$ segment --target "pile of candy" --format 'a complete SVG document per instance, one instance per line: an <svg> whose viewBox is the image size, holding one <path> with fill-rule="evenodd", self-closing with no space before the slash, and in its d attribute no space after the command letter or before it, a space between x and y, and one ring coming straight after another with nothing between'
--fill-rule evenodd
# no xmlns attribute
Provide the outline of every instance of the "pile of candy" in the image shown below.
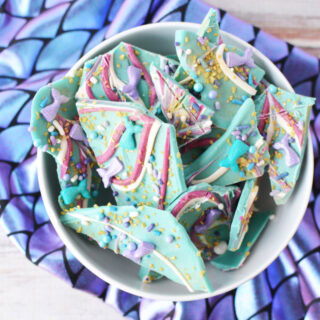
<svg viewBox="0 0 320 320"><path fill-rule="evenodd" d="M184 285L190 290L213 291L206 273L205 260L221 270L231 270L241 266L273 212L258 212L254 205L258 195L260 178L267 172L271 185L271 195L277 205L285 204L294 190L300 171L306 145L310 114L314 99L287 92L271 84L264 78L265 72L255 64L250 47L244 51L224 43L219 34L216 11L210 10L197 33L178 30L175 39L176 55L166 57L136 47L127 43L121 43L112 50L87 62L71 76L41 88L33 100L31 130L35 145L55 158L61 191L58 201L62 209L61 222L94 241L101 247L110 249L141 265L140 277L145 283L164 277ZM114 202L99 206L95 203L100 188L112 188Z"/></svg>

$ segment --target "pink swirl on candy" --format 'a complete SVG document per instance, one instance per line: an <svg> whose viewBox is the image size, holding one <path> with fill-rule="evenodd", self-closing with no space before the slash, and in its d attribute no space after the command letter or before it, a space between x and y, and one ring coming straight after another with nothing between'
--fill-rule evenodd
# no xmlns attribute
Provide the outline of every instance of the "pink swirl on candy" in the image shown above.
<svg viewBox="0 0 320 320"><path fill-rule="evenodd" d="M153 84L152 80L147 70L144 65L140 62L136 56L132 47L130 44L126 44L126 48L128 53L128 56L132 64L137 68L141 69L143 73L143 75L149 87L151 93L150 94L150 105L153 106L156 100L156 93L155 88Z"/></svg>
<svg viewBox="0 0 320 320"><path fill-rule="evenodd" d="M213 201L217 204L221 203L220 202L216 196L215 195L215 194L209 191L203 190L197 190L199 191L194 191L190 192L183 196L177 204L172 210L171 213L176 217L179 213L187 204L187 203L196 198L206 198Z"/></svg>
<svg viewBox="0 0 320 320"><path fill-rule="evenodd" d="M126 128L124 124L122 123L115 128L115 132L113 136L111 137L111 141L108 146L105 152L99 156L96 157L98 163L101 164L102 164L107 161L112 157L115 152L117 148L117 146Z"/></svg>
<svg viewBox="0 0 320 320"><path fill-rule="evenodd" d="M89 86L90 78L91 78L93 74L96 70L102 58L99 56L97 60L94 64L91 69L86 76L85 83L86 92L89 98L91 99L95 99L95 97L93 93L90 84Z"/></svg>
<svg viewBox="0 0 320 320"><path fill-rule="evenodd" d="M168 179L169 159L170 153L170 130L168 127L167 131L165 147L163 158L162 177L161 176L162 184L160 188L160 198L158 204L158 209L164 209L164 201L166 194L167 185Z"/></svg>
<svg viewBox="0 0 320 320"><path fill-rule="evenodd" d="M104 91L108 98L112 101L120 101L120 100L117 93L112 90L111 87L109 80L109 75L110 61L111 57L110 54L105 54L103 58L102 63L103 69L101 74L102 86Z"/></svg>
<svg viewBox="0 0 320 320"><path fill-rule="evenodd" d="M259 132L262 133L265 127L266 121L266 120L268 117L270 110L270 105L269 100L266 96L266 98L264 102L262 110L260 116L258 127Z"/></svg>
<svg viewBox="0 0 320 320"><path fill-rule="evenodd" d="M293 128L295 135L296 135L300 145L301 148L303 144L303 134L302 130L298 127L297 123L294 119L288 112L279 102L278 100L274 98L274 96L270 93L268 93L271 97L275 106L277 110L279 111L275 114L284 120L288 125L288 126Z"/></svg>
<svg viewBox="0 0 320 320"><path fill-rule="evenodd" d="M117 185L128 185L136 181L140 174L142 170L144 161L145 161L146 152L148 139L151 128L155 120L153 118L143 115L142 114L141 119L143 123L143 128L140 139L137 153L138 155L136 161L135 166L131 174L128 178L124 180L120 180L115 178L112 179L112 183L116 184Z"/></svg>

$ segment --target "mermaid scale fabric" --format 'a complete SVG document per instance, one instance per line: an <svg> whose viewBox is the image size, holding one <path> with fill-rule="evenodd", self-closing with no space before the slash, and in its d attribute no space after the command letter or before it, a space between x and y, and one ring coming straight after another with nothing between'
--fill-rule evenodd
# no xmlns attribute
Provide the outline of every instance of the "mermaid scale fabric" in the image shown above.
<svg viewBox="0 0 320 320"><path fill-rule="evenodd" d="M63 76L78 58L106 38L126 29L147 23L169 21L180 21L201 22L209 6L198 0L139 0L135 1L111 0L80 0L76 1L60 0L24 0L23 7L18 0L0 0L0 161L0 222L4 231L32 263L46 269L76 288L90 292L118 309L123 314L132 319L184 319L262 319L306 319L311 320L320 318L320 167L319 151L320 125L319 102L313 109L311 125L312 141L315 154L315 181L307 212L295 236L276 261L255 278L236 289L221 296L190 302L178 302L154 301L134 296L109 285L84 268L63 245L48 219L39 191L36 164L36 153L28 129L33 94L42 86ZM284 73L299 94L320 98L319 60L288 44L220 10L221 28L238 36L252 44L272 60Z"/></svg>

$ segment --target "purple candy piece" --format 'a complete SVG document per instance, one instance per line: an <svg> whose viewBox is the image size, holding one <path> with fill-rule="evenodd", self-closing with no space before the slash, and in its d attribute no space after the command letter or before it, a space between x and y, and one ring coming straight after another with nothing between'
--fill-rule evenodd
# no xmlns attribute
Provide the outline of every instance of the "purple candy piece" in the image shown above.
<svg viewBox="0 0 320 320"><path fill-rule="evenodd" d="M84 142L87 146L88 144L87 138L84 132L79 123L74 123L70 131L70 137L75 140Z"/></svg>
<svg viewBox="0 0 320 320"><path fill-rule="evenodd" d="M57 89L53 88L51 90L52 99L53 97L53 102L47 106L43 108L40 112L45 119L49 122L53 121L55 119L58 112L62 104L63 104L69 101L71 99L70 98L63 95L57 90Z"/></svg>
<svg viewBox="0 0 320 320"><path fill-rule="evenodd" d="M300 162L300 158L299 157L296 153L294 149L289 145L289 142L290 138L288 134L286 134L280 141L273 144L273 148L277 150L283 150L285 155L286 165L289 167L291 167L298 164Z"/></svg>
<svg viewBox="0 0 320 320"><path fill-rule="evenodd" d="M207 214L206 216L203 224L197 225L194 228L195 232L204 234L210 227L212 224L218 217L221 213L221 211L217 209L211 209Z"/></svg>
<svg viewBox="0 0 320 320"><path fill-rule="evenodd" d="M55 136L50 136L50 140L52 145L55 146L57 144Z"/></svg>
<svg viewBox="0 0 320 320"><path fill-rule="evenodd" d="M252 50L251 48L247 48L243 56L238 55L237 53L231 52L227 52L226 55L226 62L229 68L230 67L231 68L237 66L246 65L250 68L254 68L255 66L254 61L252 57Z"/></svg>
<svg viewBox="0 0 320 320"><path fill-rule="evenodd" d="M112 177L116 176L116 175L122 171L124 167L122 163L117 157L113 157L110 161L109 166L106 168L98 168L97 171L98 173L101 177L105 188L108 188L111 182Z"/></svg>
<svg viewBox="0 0 320 320"><path fill-rule="evenodd" d="M122 91L127 94L132 98L135 100L138 100L139 96L138 92L136 87L140 80L141 76L142 70L131 65L132 66L129 66L127 70L129 83L122 88Z"/></svg>
<svg viewBox="0 0 320 320"><path fill-rule="evenodd" d="M155 226L155 225L156 224L152 223L147 227L147 231L149 232L153 230Z"/></svg>
<svg viewBox="0 0 320 320"><path fill-rule="evenodd" d="M132 260L137 263L140 263L142 257L150 253L154 250L155 246L152 243L143 241L139 243L138 248L134 251L132 251L128 250L124 251L123 255L128 258Z"/></svg>

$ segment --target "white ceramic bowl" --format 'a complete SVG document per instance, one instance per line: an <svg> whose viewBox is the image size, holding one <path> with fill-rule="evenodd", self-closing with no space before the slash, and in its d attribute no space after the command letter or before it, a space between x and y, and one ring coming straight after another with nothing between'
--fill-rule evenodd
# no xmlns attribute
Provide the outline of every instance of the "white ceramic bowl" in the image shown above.
<svg viewBox="0 0 320 320"><path fill-rule="evenodd" d="M59 189L54 161L50 156L38 151L38 171L40 188L46 209L54 227L61 238L68 248L81 263L95 274L107 282L123 290L139 296L155 299L181 301L201 299L224 293L237 287L241 284L256 276L272 263L286 246L296 231L302 219L308 203L313 179L313 151L310 136L300 177L293 195L285 206L275 207L269 195L269 183L266 178L262 185L260 195L260 209L275 208L275 218L268 225L258 240L243 267L235 271L225 272L219 271L208 264L208 275L215 289L214 293L189 293L185 287L165 279L147 285L141 283L138 277L139 266L128 260L108 250L103 250L91 244L70 229L62 225L59 219L60 212L57 200ZM169 23L152 24L131 29L104 41L81 58L70 71L71 73L76 69L82 66L86 60L99 54L104 53L115 47L121 41L125 41L145 49L165 55L175 53L174 36L176 30L181 29L196 31L199 25L190 23L173 22ZM294 91L284 76L272 62L257 50L253 48L255 62L266 71L267 79L283 89ZM243 49L250 45L238 38L225 32L220 32L225 42Z"/></svg>

